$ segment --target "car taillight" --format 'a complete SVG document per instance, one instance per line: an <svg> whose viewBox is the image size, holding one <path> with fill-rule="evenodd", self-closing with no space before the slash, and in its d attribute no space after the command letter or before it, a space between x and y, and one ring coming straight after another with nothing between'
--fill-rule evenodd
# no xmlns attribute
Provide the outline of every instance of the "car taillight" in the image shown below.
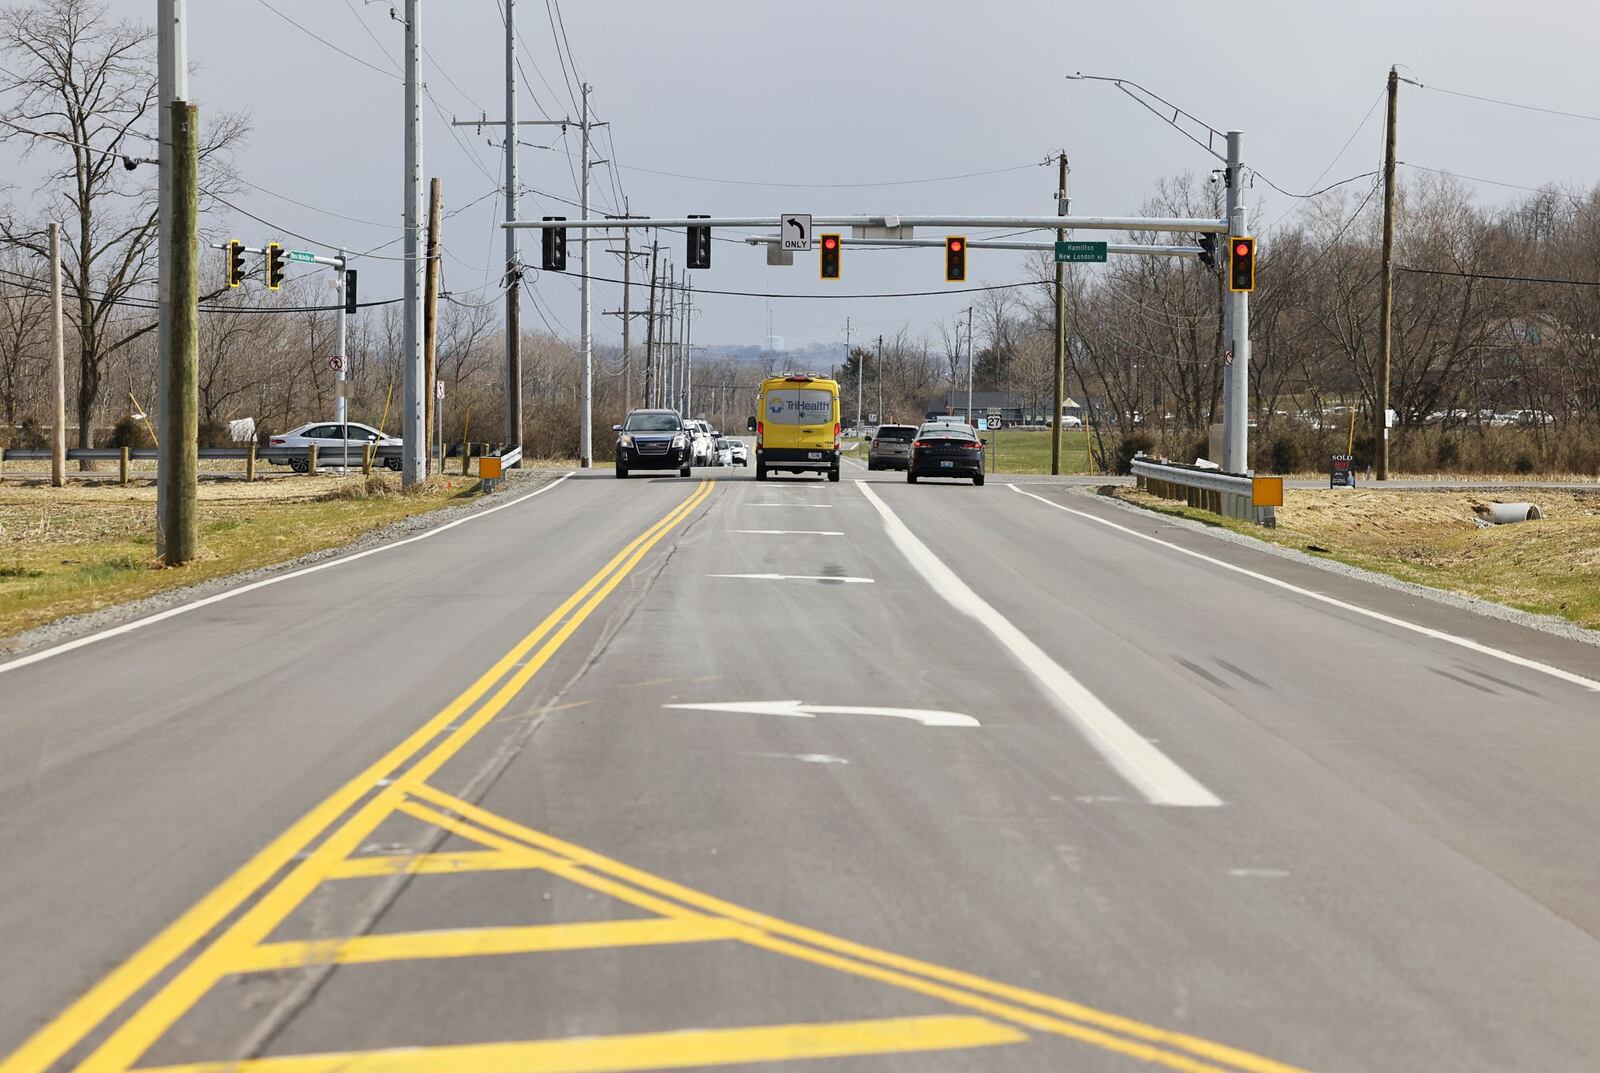
<svg viewBox="0 0 1600 1073"><path fill-rule="evenodd" d="M875 448L875 447L879 446L879 440L875 438L871 441L871 446Z"/></svg>
<svg viewBox="0 0 1600 1073"><path fill-rule="evenodd" d="M842 425L837 422L834 427L833 434L836 439L840 437L842 433Z"/></svg>
<svg viewBox="0 0 1600 1073"><path fill-rule="evenodd" d="M967 444L968 448L976 450L981 450L983 446L981 442L972 442Z"/></svg>
<svg viewBox="0 0 1600 1073"><path fill-rule="evenodd" d="M276 446L285 444L286 440L282 438L272 438L270 441L270 445Z"/></svg>
<svg viewBox="0 0 1600 1073"><path fill-rule="evenodd" d="M764 421L758 421L756 429L756 437L758 445L761 444L764 434Z"/></svg>
<svg viewBox="0 0 1600 1073"><path fill-rule="evenodd" d="M926 441L917 440L912 443L912 448L925 448L930 445Z"/></svg>

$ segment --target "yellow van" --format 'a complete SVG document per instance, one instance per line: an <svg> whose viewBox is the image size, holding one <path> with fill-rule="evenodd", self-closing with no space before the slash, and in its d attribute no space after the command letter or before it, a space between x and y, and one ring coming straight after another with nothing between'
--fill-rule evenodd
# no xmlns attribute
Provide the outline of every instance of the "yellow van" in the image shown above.
<svg viewBox="0 0 1600 1073"><path fill-rule="evenodd" d="M757 416L752 419L752 429L756 434L756 480L765 480L769 471L822 471L831 482L840 480L841 452L840 395L838 383L828 378L803 374L788 374L765 379L761 384L757 400Z"/></svg>

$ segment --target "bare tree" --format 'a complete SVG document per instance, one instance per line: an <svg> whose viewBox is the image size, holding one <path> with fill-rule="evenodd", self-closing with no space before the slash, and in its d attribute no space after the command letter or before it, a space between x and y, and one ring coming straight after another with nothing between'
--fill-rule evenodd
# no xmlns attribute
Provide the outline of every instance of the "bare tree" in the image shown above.
<svg viewBox="0 0 1600 1073"><path fill-rule="evenodd" d="M0 77L0 94L9 99L0 117L0 139L23 142L27 152L44 151L67 161L46 177L44 217L63 205L71 220L64 252L65 290L74 310L77 330L79 378L76 402L79 446L92 446L96 406L108 357L155 327L153 315L138 326L116 324L113 313L153 283L158 220L153 178L124 164L149 153L154 140L145 129L155 118L157 87L149 27L127 21L112 21L106 6L93 0L42 0L0 12L0 47L14 71ZM229 181L218 154L243 139L248 123L242 115L211 115L202 133L202 188L212 194L225 193ZM18 209L0 213L0 239L44 257L46 228L26 223Z"/></svg>

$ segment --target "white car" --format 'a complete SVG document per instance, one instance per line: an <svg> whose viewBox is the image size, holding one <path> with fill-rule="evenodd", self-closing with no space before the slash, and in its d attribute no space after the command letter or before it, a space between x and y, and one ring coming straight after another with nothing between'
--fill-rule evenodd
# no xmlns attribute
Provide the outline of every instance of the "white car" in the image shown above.
<svg viewBox="0 0 1600 1073"><path fill-rule="evenodd" d="M748 466L748 448L744 441L739 439L729 439L731 464L742 466Z"/></svg>
<svg viewBox="0 0 1600 1073"><path fill-rule="evenodd" d="M356 422L342 424L330 422L315 422L302 425L288 432L270 437L269 448L283 448L304 452L313 444L317 447L319 468L325 465L343 465L347 450L351 465L360 465L366 448L370 446L400 448L404 442L399 438L387 437L378 429ZM269 461L276 465L289 465L295 472L304 473L309 469L309 453L299 453L287 457L269 456ZM374 457L388 468L397 471L402 468L402 456L396 452Z"/></svg>
<svg viewBox="0 0 1600 1073"><path fill-rule="evenodd" d="M715 441L716 453L716 465L721 466L734 466L733 455L733 441L726 438L720 438Z"/></svg>
<svg viewBox="0 0 1600 1073"><path fill-rule="evenodd" d="M1064 415L1061 420L1061 427L1064 429L1080 429L1084 427L1082 419L1078 417L1070 415Z"/></svg>
<svg viewBox="0 0 1600 1073"><path fill-rule="evenodd" d="M706 420L690 419L684 423L692 432L694 440L694 465L717 465L715 439Z"/></svg>

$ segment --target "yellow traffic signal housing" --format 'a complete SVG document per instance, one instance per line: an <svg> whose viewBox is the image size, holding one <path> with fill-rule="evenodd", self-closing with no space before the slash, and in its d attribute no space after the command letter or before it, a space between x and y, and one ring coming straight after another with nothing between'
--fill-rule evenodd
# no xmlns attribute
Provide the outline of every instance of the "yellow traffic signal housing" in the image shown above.
<svg viewBox="0 0 1600 1073"><path fill-rule="evenodd" d="M966 263L967 241L966 236L946 236L946 282L964 282L966 278Z"/></svg>
<svg viewBox="0 0 1600 1073"><path fill-rule="evenodd" d="M1229 241L1229 274L1230 290L1237 292L1252 292L1255 285L1255 238L1245 236L1230 236Z"/></svg>
<svg viewBox="0 0 1600 1073"><path fill-rule="evenodd" d="M282 245L273 241L265 246L266 260L265 276L268 289L274 291L280 289L284 279L284 259Z"/></svg>
<svg viewBox="0 0 1600 1073"><path fill-rule="evenodd" d="M819 260L820 278L827 280L836 280L840 278L841 266L841 239L839 234L830 233L819 235Z"/></svg>
<svg viewBox="0 0 1600 1073"><path fill-rule="evenodd" d="M244 244L238 240L230 240L227 246L227 285L231 288L239 288L242 284L246 273L244 259Z"/></svg>

